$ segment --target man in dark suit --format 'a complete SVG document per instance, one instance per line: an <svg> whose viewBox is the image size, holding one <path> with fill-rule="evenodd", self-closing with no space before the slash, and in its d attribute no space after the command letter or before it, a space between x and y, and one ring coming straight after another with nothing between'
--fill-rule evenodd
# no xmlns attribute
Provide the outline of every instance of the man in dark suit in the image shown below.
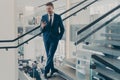
<svg viewBox="0 0 120 80"><path fill-rule="evenodd" d="M58 45L59 40L61 39L64 33L64 26L60 15L56 14L55 14L53 10L54 10L54 5L50 2L46 4L47 14L43 15L41 21L41 29L43 33L43 39L46 51L47 59L45 70L44 77L47 78L48 78L47 74L48 74L51 69L51 75L48 77L52 76L53 74L53 73L57 72L57 69L54 68L54 64L53 61L54 55Z"/></svg>

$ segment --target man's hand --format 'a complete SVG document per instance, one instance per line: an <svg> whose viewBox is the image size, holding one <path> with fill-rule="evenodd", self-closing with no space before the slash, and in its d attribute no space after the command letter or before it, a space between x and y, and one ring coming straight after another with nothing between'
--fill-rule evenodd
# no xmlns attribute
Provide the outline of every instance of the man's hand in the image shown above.
<svg viewBox="0 0 120 80"><path fill-rule="evenodd" d="M42 20L41 25L41 26L43 30L46 25L46 22L43 22Z"/></svg>

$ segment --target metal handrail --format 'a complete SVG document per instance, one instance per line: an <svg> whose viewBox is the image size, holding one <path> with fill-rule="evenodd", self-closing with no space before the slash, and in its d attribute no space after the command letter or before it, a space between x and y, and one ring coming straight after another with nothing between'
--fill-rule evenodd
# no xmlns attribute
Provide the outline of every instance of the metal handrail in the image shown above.
<svg viewBox="0 0 120 80"><path fill-rule="evenodd" d="M118 14L110 19L110 20L107 21L97 28L95 29L91 32L82 38L80 39L76 42L75 41L75 45L77 45L82 42L90 36L92 35L105 26L114 20L118 17L120 16L120 13Z"/></svg>
<svg viewBox="0 0 120 80"><path fill-rule="evenodd" d="M93 1L80 9L75 12L71 14L62 20L65 20L74 15L77 14L77 13L83 11L81 10L85 10L85 9L93 4L99 0L95 0Z"/></svg>
<svg viewBox="0 0 120 80"><path fill-rule="evenodd" d="M89 0L85 0L79 3L67 10L61 13L60 15L62 15L70 11L80 5L86 2L87 1Z"/></svg>
<svg viewBox="0 0 120 80"><path fill-rule="evenodd" d="M25 41L21 43L16 46L8 46L0 47L0 49L4 49L8 50L9 49L16 48L21 47L19 46L26 44L24 43L28 43L28 42L41 34L41 32L39 33Z"/></svg>
<svg viewBox="0 0 120 80"><path fill-rule="evenodd" d="M12 42L16 41L21 38L34 31L40 28L40 26L39 26L37 27L36 27L24 34L12 40L0 40L0 44L2 42L3 43L8 42ZM61 13L60 15L62 15L73 9L78 6L82 4L88 0L85 0L83 1L69 9ZM56 1L58 0L53 0ZM70 15L70 17L71 17L71 16Z"/></svg>
<svg viewBox="0 0 120 80"><path fill-rule="evenodd" d="M118 6L109 11L102 16L100 17L96 20L91 23L78 31L77 34L78 35L86 30L94 25L98 22L100 21L109 15L113 12L120 8L120 5L118 5Z"/></svg>
<svg viewBox="0 0 120 80"><path fill-rule="evenodd" d="M5 43L6 42L13 42L19 39L32 32L38 29L39 28L41 27L39 26L35 28L22 35L12 40L1 40L0 42L4 43L3 42Z"/></svg>

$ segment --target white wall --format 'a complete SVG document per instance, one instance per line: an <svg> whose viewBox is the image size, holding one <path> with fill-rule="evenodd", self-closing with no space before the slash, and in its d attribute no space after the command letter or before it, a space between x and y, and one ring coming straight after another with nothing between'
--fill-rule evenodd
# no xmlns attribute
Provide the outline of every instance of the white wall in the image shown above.
<svg viewBox="0 0 120 80"><path fill-rule="evenodd" d="M0 0L0 40L5 39L14 39L16 36L16 31L17 31L15 23L15 1L13 0ZM18 50L14 49L11 49L13 50L7 50L9 51L4 50L0 50L0 80L18 80L18 76L17 63L17 55L16 51ZM15 45L17 43L11 43L13 44L9 44L11 45ZM0 44L0 46L3 46L7 44L5 44Z"/></svg>

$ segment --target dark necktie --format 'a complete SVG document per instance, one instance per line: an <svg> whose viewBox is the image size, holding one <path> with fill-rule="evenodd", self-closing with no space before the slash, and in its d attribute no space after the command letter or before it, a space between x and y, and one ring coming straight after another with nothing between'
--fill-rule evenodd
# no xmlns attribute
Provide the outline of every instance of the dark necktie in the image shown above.
<svg viewBox="0 0 120 80"><path fill-rule="evenodd" d="M50 15L50 19L49 23L52 28L52 15Z"/></svg>

